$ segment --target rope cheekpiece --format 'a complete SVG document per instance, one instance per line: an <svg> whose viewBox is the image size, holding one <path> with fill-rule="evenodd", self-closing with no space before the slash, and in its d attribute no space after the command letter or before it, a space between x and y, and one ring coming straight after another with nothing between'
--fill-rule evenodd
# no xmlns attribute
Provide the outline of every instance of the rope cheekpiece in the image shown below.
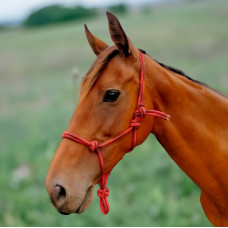
<svg viewBox="0 0 228 228"><path fill-rule="evenodd" d="M117 136L107 141L100 144L96 141L92 141L90 142L75 135L69 132L64 131L61 138L66 138L83 145L87 146L90 151L97 153L101 169L101 178L99 182L100 187L97 192L97 194L100 198L100 207L103 214L106 215L109 211L110 207L107 198L109 194L109 190L106 186L111 170L105 174L104 169L104 165L102 156L99 148L101 148L112 143L113 142L132 131L133 133L132 146L129 152L133 150L136 145L136 129L138 129L143 118L147 115L161 118L165 120L169 120L170 116L162 112L154 110L147 110L143 104L144 92L144 87L145 67L143 55L140 50L138 50L139 56L140 66L141 64L140 71L140 82L138 95L137 106L133 118L130 122L129 128Z"/></svg>

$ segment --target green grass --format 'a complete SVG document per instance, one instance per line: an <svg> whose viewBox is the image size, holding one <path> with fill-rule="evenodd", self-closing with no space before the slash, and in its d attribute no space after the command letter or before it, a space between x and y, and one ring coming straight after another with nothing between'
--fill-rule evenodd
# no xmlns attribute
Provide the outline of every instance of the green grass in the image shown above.
<svg viewBox="0 0 228 228"><path fill-rule="evenodd" d="M71 23L32 29L0 30L0 188L0 226L210 226L200 205L200 190L177 166L158 143L152 135L146 142L124 158L113 171L108 184L111 192L109 199L112 211L106 216L102 215L99 208L99 199L95 197L91 206L84 214L65 216L58 214L50 202L45 187L45 178L52 158L60 140L62 131L66 128L78 100L78 87L82 76L88 69L95 58L86 41L82 22L71 22ZM136 46L146 50L153 57L167 64L180 68L194 78L205 82L224 93L228 95L228 70L227 66L228 52L228 32L227 28L228 20L227 8L228 4L227 0L211 1L194 1L184 4L155 8L151 12L135 13L119 17L126 32ZM93 32L111 45L105 14L96 19L85 21ZM75 67L79 68L80 76L73 76L72 72Z"/></svg>

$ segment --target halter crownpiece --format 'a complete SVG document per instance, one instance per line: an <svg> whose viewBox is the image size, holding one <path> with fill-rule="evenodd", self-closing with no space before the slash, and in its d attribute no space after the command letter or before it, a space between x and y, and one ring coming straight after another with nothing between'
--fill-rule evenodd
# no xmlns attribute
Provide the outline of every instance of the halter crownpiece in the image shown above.
<svg viewBox="0 0 228 228"><path fill-rule="evenodd" d="M96 141L92 141L90 142L73 134L69 132L64 131L61 138L66 138L73 141L81 144L87 146L90 151L97 153L101 169L101 178L99 182L100 187L97 192L97 194L100 198L100 207L103 214L106 215L109 211L110 207L107 198L109 194L109 190L106 186L111 170L105 174L104 169L104 164L100 149L101 148L106 146L132 131L133 135L132 146L129 152L133 150L136 145L136 129L138 129L143 118L147 115L161 118L165 120L169 120L170 116L162 112L155 110L147 110L143 104L144 92L144 87L145 67L144 58L142 52L138 50L139 55L140 67L140 82L138 96L136 109L133 116L132 120L130 121L129 128L120 134L113 138L107 141L100 144Z"/></svg>

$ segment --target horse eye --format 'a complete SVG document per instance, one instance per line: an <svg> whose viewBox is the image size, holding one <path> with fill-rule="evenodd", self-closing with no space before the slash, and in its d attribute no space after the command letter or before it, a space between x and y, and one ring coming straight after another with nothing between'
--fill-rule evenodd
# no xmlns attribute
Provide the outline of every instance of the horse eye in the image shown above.
<svg viewBox="0 0 228 228"><path fill-rule="evenodd" d="M107 90L105 95L103 99L103 102L115 102L118 98L120 94L121 93L117 90L113 89L109 90Z"/></svg>

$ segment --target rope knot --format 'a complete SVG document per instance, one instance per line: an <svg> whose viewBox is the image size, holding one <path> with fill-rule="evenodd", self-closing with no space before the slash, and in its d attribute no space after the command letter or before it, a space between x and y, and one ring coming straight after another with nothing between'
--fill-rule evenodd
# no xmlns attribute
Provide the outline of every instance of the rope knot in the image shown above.
<svg viewBox="0 0 228 228"><path fill-rule="evenodd" d="M92 141L90 147L89 145L89 150L92 152L96 151L98 147L98 142L96 141Z"/></svg>
<svg viewBox="0 0 228 228"><path fill-rule="evenodd" d="M136 111L138 111L138 116L141 118L139 119L143 119L146 115L146 109L144 105L142 104L140 105L139 105Z"/></svg>
<svg viewBox="0 0 228 228"><path fill-rule="evenodd" d="M105 187L104 189L100 189L102 188L98 189L97 194L100 198L104 198L108 196L109 196L109 188Z"/></svg>
<svg viewBox="0 0 228 228"><path fill-rule="evenodd" d="M131 119L130 126L131 127L132 127L136 129L138 129L140 127L140 123L134 119L132 121Z"/></svg>

